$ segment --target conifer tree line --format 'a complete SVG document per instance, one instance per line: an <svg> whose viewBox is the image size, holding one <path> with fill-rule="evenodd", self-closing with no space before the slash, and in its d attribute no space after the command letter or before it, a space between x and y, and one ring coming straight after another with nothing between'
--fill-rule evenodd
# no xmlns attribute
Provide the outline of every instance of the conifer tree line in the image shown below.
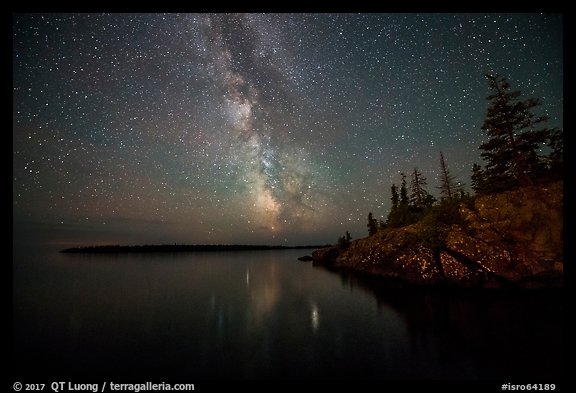
<svg viewBox="0 0 576 393"><path fill-rule="evenodd" d="M485 119L481 128L487 138L479 147L485 165L473 164L471 178L471 186L476 196L501 192L524 186L543 184L562 179L563 175L563 134L561 129L544 127L545 122L550 118L538 115L533 111L542 104L535 98L520 99L521 92L511 90L510 85L504 76L486 74L491 94L487 95L488 107ZM376 220L370 211L368 218L368 228L369 236L375 234L379 228L386 227L393 228L407 225L417 222L436 206L441 208L456 207L458 202L465 198L472 198L464 192L464 184L458 181L450 172L444 154L439 152L439 201L426 191L427 180L416 167L410 174L410 185L408 186L406 173L400 173L400 185L391 184L391 209L385 222Z"/></svg>
<svg viewBox="0 0 576 393"><path fill-rule="evenodd" d="M521 91L512 91L506 78L496 75L486 75L491 93L487 98L489 104L485 120L482 127L489 139L480 145L481 156L486 162L485 168L475 163L472 169L472 186L476 194L482 194L505 191L520 186L527 186L561 179L563 168L563 139L562 130L555 128L548 128L543 125L550 117L536 115L533 110L541 105L540 100L532 98L520 100Z"/></svg>

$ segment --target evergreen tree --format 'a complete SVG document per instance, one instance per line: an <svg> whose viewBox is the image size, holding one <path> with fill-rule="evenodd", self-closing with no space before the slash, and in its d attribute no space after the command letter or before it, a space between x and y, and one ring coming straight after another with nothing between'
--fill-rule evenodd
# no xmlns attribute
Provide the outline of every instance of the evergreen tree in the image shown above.
<svg viewBox="0 0 576 393"><path fill-rule="evenodd" d="M408 206L409 202L408 197L407 187L406 180L406 175L403 173L401 173L401 177L400 196L400 205L403 206Z"/></svg>
<svg viewBox="0 0 576 393"><path fill-rule="evenodd" d="M563 138L562 131L556 128L552 129L548 137L547 145L550 147L551 151L547 161L547 167L553 180L562 179L563 175Z"/></svg>
<svg viewBox="0 0 576 393"><path fill-rule="evenodd" d="M532 177L544 172L543 161L537 152L547 141L552 139L553 130L538 127L549 118L545 116L537 116L533 113L533 109L541 104L538 100L531 98L524 100L519 100L520 91L511 91L510 86L506 78L496 75L486 75L492 93L487 98L490 102L482 128L486 133L489 139L480 145L481 155L486 162L484 172L484 185L487 192L502 191L520 185L528 185L533 184Z"/></svg>
<svg viewBox="0 0 576 393"><path fill-rule="evenodd" d="M411 191L409 199L411 204L417 209L423 209L431 206L433 198L429 198L431 197L425 189L427 182L421 171L416 168L415 167L411 177Z"/></svg>
<svg viewBox="0 0 576 393"><path fill-rule="evenodd" d="M481 195L487 192L484 177L484 173L481 167L477 163L473 163L471 179L473 189L476 194Z"/></svg>
<svg viewBox="0 0 576 393"><path fill-rule="evenodd" d="M368 228L369 236L374 235L378 230L378 220L373 218L373 216L371 212L370 212L368 216L368 222L367 226Z"/></svg>
<svg viewBox="0 0 576 393"><path fill-rule="evenodd" d="M395 185L392 186L392 207L387 219L386 225L390 227L399 227L411 224L417 220L418 216L413 207L409 203L408 193L405 174L401 173L400 195L399 196Z"/></svg>
<svg viewBox="0 0 576 393"><path fill-rule="evenodd" d="M338 238L337 245L340 249L346 249L350 244L352 238L351 237L348 231L346 231L345 235Z"/></svg>
<svg viewBox="0 0 576 393"><path fill-rule="evenodd" d="M399 204L399 196L397 188L398 187L394 184L392 184L391 189L391 198L392 204L391 211L393 211L397 209Z"/></svg>
<svg viewBox="0 0 576 393"><path fill-rule="evenodd" d="M456 181L453 175L451 175L447 166L442 152L440 152L440 185L438 188L440 189L442 197L450 199L457 197L462 188L462 184Z"/></svg>
<svg viewBox="0 0 576 393"><path fill-rule="evenodd" d="M385 221L384 220L380 220L379 223L379 228L382 229L386 228L387 226Z"/></svg>

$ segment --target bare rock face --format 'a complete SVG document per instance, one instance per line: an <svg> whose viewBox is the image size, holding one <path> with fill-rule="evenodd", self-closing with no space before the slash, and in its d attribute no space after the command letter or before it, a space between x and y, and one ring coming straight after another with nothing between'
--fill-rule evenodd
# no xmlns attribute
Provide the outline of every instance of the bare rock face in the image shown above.
<svg viewBox="0 0 576 393"><path fill-rule="evenodd" d="M461 204L460 213L466 224L452 225L445 230L441 244L426 241L424 224L420 223L396 229L382 230L369 237L355 240L344 250L334 247L313 252L314 263L342 269L350 269L405 281L415 284L430 285L442 284L471 287L561 287L563 267L563 185L561 181L547 186L534 186L476 198L472 207Z"/></svg>
<svg viewBox="0 0 576 393"><path fill-rule="evenodd" d="M392 231L381 231L370 237L353 241L351 245L342 253L337 258L334 266L359 270L369 273L426 284L433 284L441 281L441 275L434 259L433 250L417 241L417 236L419 229L419 225L411 225Z"/></svg>
<svg viewBox="0 0 576 393"><path fill-rule="evenodd" d="M456 233L448 240L448 246L469 255L495 273L511 281L527 286L541 286L547 284L538 282L543 280L549 284L561 285L563 268L563 182L558 182L545 187L528 187L503 193L481 197L476 200L473 211L461 208L461 213L465 218L474 236L460 235Z"/></svg>

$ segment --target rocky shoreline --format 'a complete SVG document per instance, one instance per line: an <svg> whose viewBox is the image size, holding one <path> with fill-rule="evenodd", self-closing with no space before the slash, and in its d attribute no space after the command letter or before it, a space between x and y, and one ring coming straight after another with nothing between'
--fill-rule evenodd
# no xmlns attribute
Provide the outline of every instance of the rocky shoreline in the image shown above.
<svg viewBox="0 0 576 393"><path fill-rule="evenodd" d="M313 264L340 270L354 271L419 285L468 287L475 288L563 288L563 181L543 186L531 186L501 193L476 197L472 204L461 203L458 210L463 224L452 224L440 231L421 222L403 227L382 229L371 236L353 241L345 248L336 246L315 250L312 255ZM430 229L442 235L440 239L430 240Z"/></svg>

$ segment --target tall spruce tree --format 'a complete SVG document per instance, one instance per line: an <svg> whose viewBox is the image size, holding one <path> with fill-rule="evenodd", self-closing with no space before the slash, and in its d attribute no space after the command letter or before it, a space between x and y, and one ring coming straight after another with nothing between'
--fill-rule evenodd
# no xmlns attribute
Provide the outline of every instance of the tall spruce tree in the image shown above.
<svg viewBox="0 0 576 393"><path fill-rule="evenodd" d="M485 176L483 171L481 167L476 163L474 163L472 168L471 183L473 189L476 194L481 195L487 192L485 184L484 176Z"/></svg>
<svg viewBox="0 0 576 393"><path fill-rule="evenodd" d="M415 208L420 209L426 208L430 205L432 200L429 195L425 188L427 184L427 180L420 171L415 167L411 175L410 196L409 195L410 202Z"/></svg>
<svg viewBox="0 0 576 393"><path fill-rule="evenodd" d="M533 177L545 172L543 160L538 154L538 150L548 141L550 141L553 130L541 127L542 123L548 120L548 116L538 116L533 113L533 109L541 104L537 99L531 98L524 100L519 100L521 91L511 91L510 86L506 78L496 75L486 74L492 92L487 98L489 105L482 128L486 133L489 139L480 145L481 156L487 162L483 172L484 188L486 192L497 192L523 185L533 184Z"/></svg>
<svg viewBox="0 0 576 393"><path fill-rule="evenodd" d="M462 190L463 185L455 180L454 176L450 174L448 167L446 163L442 152L440 152L440 185L439 187L442 197L445 198L451 199L457 196Z"/></svg>
<svg viewBox="0 0 576 393"><path fill-rule="evenodd" d="M394 184L392 184L391 189L391 200L392 204L391 211L393 211L397 209L399 204L399 196L397 186Z"/></svg>
<svg viewBox="0 0 576 393"><path fill-rule="evenodd" d="M403 206L408 206L409 202L407 188L406 178L406 174L402 172L401 175L400 197L400 205Z"/></svg>

